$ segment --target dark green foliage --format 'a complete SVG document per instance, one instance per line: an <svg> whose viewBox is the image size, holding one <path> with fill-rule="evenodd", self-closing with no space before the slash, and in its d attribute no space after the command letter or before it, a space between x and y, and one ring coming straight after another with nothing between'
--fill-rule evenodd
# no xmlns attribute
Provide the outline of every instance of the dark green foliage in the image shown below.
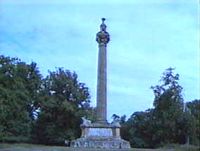
<svg viewBox="0 0 200 151"><path fill-rule="evenodd" d="M132 146L140 148L150 148L155 147L154 136L153 122L154 122L152 118L153 118L153 111L154 110L150 109L143 112L136 112L132 114L128 121L123 124L122 123L121 135L123 139L129 140Z"/></svg>
<svg viewBox="0 0 200 151"><path fill-rule="evenodd" d="M186 137L184 133L184 132L188 131L182 125L186 126L186 124L184 120L183 101L182 94L181 96L182 87L178 84L179 76L178 74L173 75L173 69L169 67L163 75L162 80L163 84L152 87L155 97L154 104L155 108L154 111L154 115L156 120L155 122L155 126L158 127L158 131L155 131L158 133L156 138L159 144L180 143L185 143Z"/></svg>
<svg viewBox="0 0 200 151"><path fill-rule="evenodd" d="M190 124L191 130L189 134L189 139L190 143L197 145L200 145L200 100L196 100L189 102L186 104L186 108L187 114L190 120Z"/></svg>
<svg viewBox="0 0 200 151"><path fill-rule="evenodd" d="M19 59L0 56L0 141L4 142L5 141L13 142L18 141L28 141L29 139L31 128L31 120L34 108L32 108L33 104L37 99L37 92L40 86L41 76L38 71L35 63L31 63L30 65L20 61Z"/></svg>
<svg viewBox="0 0 200 151"><path fill-rule="evenodd" d="M88 88L87 88L84 83L79 83L77 74L66 71L60 68L55 72L49 72L49 75L45 78L43 80L35 63L27 64L15 58L0 56L0 142L25 142L30 141L35 143L54 144L64 144L65 139L69 140L78 137L80 134L80 129L81 117L84 116L93 120L96 118L93 114L96 111L90 107L90 100Z"/></svg>
<svg viewBox="0 0 200 151"><path fill-rule="evenodd" d="M27 142L47 144L59 144L64 145L64 140L71 140L80 136L80 129L81 117L85 116L89 119L93 121L96 119L96 109L90 107L90 97L88 89L84 83L79 82L77 74L61 68L59 68L54 72L50 72L43 80L37 67L36 63L27 64L15 58L0 56L0 142ZM151 87L155 96L154 103L154 108L139 112L133 113L131 117L127 120L125 115L121 117L113 113L113 120L119 120L121 125L121 137L131 142L132 147L152 148L159 147L164 145L177 143L182 144L187 143L197 145L199 145L200 139L200 100L195 100L183 105L182 88L178 83L179 75L172 73L174 69L170 68L164 72L159 85Z"/></svg>
<svg viewBox="0 0 200 151"><path fill-rule="evenodd" d="M191 102L186 106L191 109L190 113L184 109L183 98L181 93L182 89L178 82L179 78L179 74L174 74L172 68L168 68L163 74L163 78L162 76L160 83L162 84L151 87L153 91L155 96L154 103L154 108L147 110L144 112L137 112L133 113L131 117L122 125L122 137L130 142L133 147L138 147L153 148L165 145L166 144L170 144L174 143L183 144L188 142L188 138L191 138L190 144L199 141L199 127L198 129L199 123L199 115L200 109L198 100Z"/></svg>
<svg viewBox="0 0 200 151"><path fill-rule="evenodd" d="M89 94L88 89L84 84L79 82L77 78L78 78L76 73L71 73L70 71L59 68L56 72L50 72L50 75L45 78L43 82L43 89L41 93L40 112L37 120L35 126L35 130L34 132L37 143L50 144L64 144L64 140L71 140L76 138L80 136L80 128L79 126L81 121L80 120L82 116L90 116L91 110L89 103L90 103L89 98L90 98Z"/></svg>

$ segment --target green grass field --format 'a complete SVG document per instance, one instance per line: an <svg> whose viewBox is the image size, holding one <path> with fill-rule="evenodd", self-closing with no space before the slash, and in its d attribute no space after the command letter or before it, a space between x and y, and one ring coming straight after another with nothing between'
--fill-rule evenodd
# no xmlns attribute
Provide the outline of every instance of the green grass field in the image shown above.
<svg viewBox="0 0 200 151"><path fill-rule="evenodd" d="M77 151L75 150L71 148L58 146L46 146L42 145L24 144L9 144L1 143L0 146L0 151ZM192 146L186 146L174 145L170 147L168 147L157 149L138 149L134 148L130 150L132 151L200 151L200 149L198 147ZM81 148L81 149L77 150L80 151L99 151L101 150L88 149L86 150ZM111 151L116 151L114 150L110 150ZM108 150L104 150L104 151L108 151Z"/></svg>

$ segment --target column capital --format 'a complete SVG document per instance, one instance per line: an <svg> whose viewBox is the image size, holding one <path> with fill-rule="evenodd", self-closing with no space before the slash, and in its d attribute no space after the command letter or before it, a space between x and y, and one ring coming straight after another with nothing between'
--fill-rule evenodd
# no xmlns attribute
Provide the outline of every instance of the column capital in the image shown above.
<svg viewBox="0 0 200 151"><path fill-rule="evenodd" d="M110 40L110 36L108 32L106 31L106 27L107 27L105 23L104 24L105 18L102 18L102 24L100 26L100 30L96 35L96 41L100 44L98 45L105 44L106 47L107 44Z"/></svg>

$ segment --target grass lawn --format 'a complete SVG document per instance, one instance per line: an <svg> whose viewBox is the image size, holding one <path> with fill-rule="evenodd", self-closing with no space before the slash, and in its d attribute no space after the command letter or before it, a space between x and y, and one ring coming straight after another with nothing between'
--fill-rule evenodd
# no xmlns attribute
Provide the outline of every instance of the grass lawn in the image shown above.
<svg viewBox="0 0 200 151"><path fill-rule="evenodd" d="M53 146L36 145L32 144L0 144L0 151L68 151L69 149L67 147Z"/></svg>
<svg viewBox="0 0 200 151"><path fill-rule="evenodd" d="M0 151L77 151L72 148L57 146L46 146L42 145L26 144L12 144L0 143ZM188 146L182 145L184 146L177 145L175 145L173 146L169 148L169 147L158 149L138 149L134 148L130 150L132 151L200 151L199 148L198 148L194 146ZM99 151L100 150L88 149L88 151ZM77 150L80 151L87 151L87 150L81 148L81 149ZM103 151L107 151L109 150L105 150ZM112 150L110 151L114 151L116 150Z"/></svg>

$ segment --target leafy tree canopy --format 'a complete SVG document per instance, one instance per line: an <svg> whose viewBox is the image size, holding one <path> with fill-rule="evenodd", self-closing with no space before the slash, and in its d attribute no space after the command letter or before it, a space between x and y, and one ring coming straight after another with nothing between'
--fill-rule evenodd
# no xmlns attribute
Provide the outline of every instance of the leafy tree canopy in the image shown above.
<svg viewBox="0 0 200 151"><path fill-rule="evenodd" d="M37 98L40 87L41 80L41 76L36 65L33 61L30 65L23 62L17 58L13 58L2 56L0 56L0 124L0 141L5 141L28 140L30 133L31 127L30 129L30 124L33 117L33 110L34 110L33 106Z"/></svg>
<svg viewBox="0 0 200 151"><path fill-rule="evenodd" d="M187 142L189 137L195 138L199 141L200 139L196 136L199 135L198 128L195 128L197 130L194 130L194 125L196 127L199 125L194 123L198 122L198 120L193 120L194 118L184 110L184 103L183 105L184 100L182 96L182 88L179 84L178 79L179 81L179 74L174 74L174 68L168 68L163 74L160 81L159 85L153 86L151 88L154 94L154 104L153 102L154 107L153 109L149 109L143 112L137 112L133 113L131 117L124 123L122 125L122 137L130 142L133 147L140 147L153 148L167 144L174 143L178 143L182 144ZM198 117L200 109L199 108L198 102L197 100L193 102L187 104L188 108L192 108L191 115L192 113L194 117ZM191 134L195 134L195 137L192 137ZM194 143L194 141L190 141L190 143ZM195 132L197 132L198 134L196 135Z"/></svg>
<svg viewBox="0 0 200 151"><path fill-rule="evenodd" d="M56 144L63 143L65 139L70 140L80 136L80 128L79 126L81 121L80 120L82 116L86 116L93 119L92 113L94 109L90 107L90 97L88 89L84 83L79 82L77 74L73 72L73 73L67 70L63 70L62 68L58 68L58 70L54 72L49 72L49 74L43 81L43 89L41 93L40 108L40 112L38 116L38 119L36 123L36 129L35 131L36 137L39 143L52 144Z"/></svg>

